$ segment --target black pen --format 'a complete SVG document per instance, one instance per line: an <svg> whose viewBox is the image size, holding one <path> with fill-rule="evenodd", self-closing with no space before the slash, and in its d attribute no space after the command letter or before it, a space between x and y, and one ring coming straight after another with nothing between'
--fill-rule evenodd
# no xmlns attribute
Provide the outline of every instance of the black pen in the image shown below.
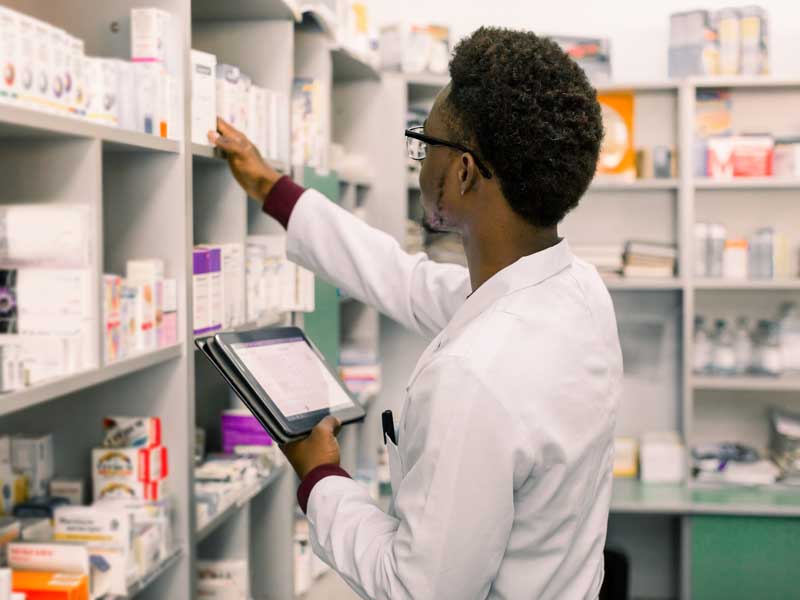
<svg viewBox="0 0 800 600"><path fill-rule="evenodd" d="M385 410L382 414L382 423L384 443L385 445L387 442L387 437L395 445L397 445L395 428L394 424L393 415L391 410Z"/></svg>

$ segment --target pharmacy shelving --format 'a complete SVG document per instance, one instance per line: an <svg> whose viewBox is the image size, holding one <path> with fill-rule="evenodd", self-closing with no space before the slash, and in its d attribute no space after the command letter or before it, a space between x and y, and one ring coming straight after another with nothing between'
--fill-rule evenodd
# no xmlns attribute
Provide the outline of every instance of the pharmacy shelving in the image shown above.
<svg viewBox="0 0 800 600"><path fill-rule="evenodd" d="M165 558L151 571L135 581L129 588L128 593L124 598L138 598L147 588L153 584L179 562L183 554L181 547L174 550ZM119 600L120 597L114 596L107 599L110 600Z"/></svg>
<svg viewBox="0 0 800 600"><path fill-rule="evenodd" d="M302 17L302 26L320 31L331 41L337 42L338 34L336 24L336 16L329 6L318 2L310 2L300 6Z"/></svg>
<svg viewBox="0 0 800 600"><path fill-rule="evenodd" d="M340 183L347 185L363 188L370 188L373 184L373 180L371 177L365 176L355 172L352 173L348 172L338 172Z"/></svg>
<svg viewBox="0 0 800 600"><path fill-rule="evenodd" d="M213 164L222 164L225 159L220 149L206 144L191 143L191 153L194 158L203 161L207 161ZM279 161L271 161L271 166L278 172L282 174L289 173L290 169L287 165Z"/></svg>
<svg viewBox="0 0 800 600"><path fill-rule="evenodd" d="M217 530L236 513L264 491L279 478L283 476L287 468L284 463L273 468L269 475L261 478L251 486L243 490L241 496L234 501L230 506L213 517L201 527L198 528L195 536L198 543L204 540Z"/></svg>
<svg viewBox="0 0 800 600"><path fill-rule="evenodd" d="M757 280L737 280L705 278L694 278L692 284L695 289L700 290L773 290L779 291L800 290L800 279Z"/></svg>
<svg viewBox="0 0 800 600"><path fill-rule="evenodd" d="M127 151L146 151L176 153L180 152L180 145L178 141L107 126L64 115L53 114L17 106L0 104L0 139L17 139L80 138L101 140L104 146L110 150Z"/></svg>
<svg viewBox="0 0 800 600"><path fill-rule="evenodd" d="M800 178L768 177L738 177L730 179L722 179L700 178L694 180L694 184L697 189L704 190L761 190L780 189L795 190L800 189Z"/></svg>
<svg viewBox="0 0 800 600"><path fill-rule="evenodd" d="M714 485L695 485L656 483L644 483L639 480L614 479L611 503L611 512L615 514L645 514L689 516L694 515L740 515L766 517L800 517L800 496L797 491L784 486L770 486L758 488L738 487Z"/></svg>
<svg viewBox="0 0 800 600"><path fill-rule="evenodd" d="M353 81L367 79L376 81L380 79L380 72L366 60L353 51L344 46L339 46L332 49L333 66L334 78L340 81Z"/></svg>
<svg viewBox="0 0 800 600"><path fill-rule="evenodd" d="M181 357L183 350L182 344L176 344L155 351L132 356L99 368L89 370L44 382L19 391L8 393L0 396L0 417L19 411L108 382Z"/></svg>
<svg viewBox="0 0 800 600"><path fill-rule="evenodd" d="M800 89L800 79L792 77L764 76L730 76L696 77L689 78L682 84L691 88L702 89L711 89L720 88L765 90L763 91L786 89Z"/></svg>
<svg viewBox="0 0 800 600"><path fill-rule="evenodd" d="M596 82L595 87L598 93L633 92L640 94L655 93L670 93L675 94L680 90L681 82L676 80L665 80L661 81L645 81L623 82L612 81L604 82Z"/></svg>
<svg viewBox="0 0 800 600"><path fill-rule="evenodd" d="M776 377L762 376L739 376L721 377L693 375L691 380L692 388L699 390L713 390L759 392L800 392L800 377L794 376L782 376Z"/></svg>
<svg viewBox="0 0 800 600"><path fill-rule="evenodd" d="M677 190L678 186L678 180L674 178L655 178L651 179L642 179L631 181L593 181L590 187L590 191L614 192L644 190Z"/></svg>
<svg viewBox="0 0 800 600"><path fill-rule="evenodd" d="M222 3L218 0L192 0L192 18L198 20L235 21L240 20L288 20L299 21L302 17L294 3L289 0L226 0Z"/></svg>
<svg viewBox="0 0 800 600"><path fill-rule="evenodd" d="M436 92L447 85L450 79L448 74L418 73L405 75L406 82L409 88L429 88Z"/></svg>
<svg viewBox="0 0 800 600"><path fill-rule="evenodd" d="M684 283L682 279L678 278L653 279L616 277L608 277L603 280L609 290L614 291L656 291L660 290L673 291L681 291L684 287Z"/></svg>

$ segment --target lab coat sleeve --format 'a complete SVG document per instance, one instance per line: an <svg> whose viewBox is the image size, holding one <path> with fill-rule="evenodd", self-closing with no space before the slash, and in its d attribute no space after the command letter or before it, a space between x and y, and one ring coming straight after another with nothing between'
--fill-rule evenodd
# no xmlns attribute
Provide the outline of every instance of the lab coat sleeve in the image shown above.
<svg viewBox="0 0 800 600"><path fill-rule="evenodd" d="M445 598L473 600L486 598L506 549L514 516L514 476L520 469L519 435L515 423L489 390L455 357L430 364L418 377L407 409L405 425L399 440L405 475L395 497L395 517L384 513L357 483L343 477L329 477L319 482L311 492L308 509L312 543L315 552L342 576L362 598L380 600L431 600Z"/></svg>
<svg viewBox="0 0 800 600"><path fill-rule="evenodd" d="M344 290L354 298L377 307L381 312L417 332L432 337L442 330L471 291L468 270L460 266L435 263L422 254L411 255L405 252L391 236L370 226L332 202L315 190L306 190L293 208L288 225L287 251L290 259Z"/></svg>

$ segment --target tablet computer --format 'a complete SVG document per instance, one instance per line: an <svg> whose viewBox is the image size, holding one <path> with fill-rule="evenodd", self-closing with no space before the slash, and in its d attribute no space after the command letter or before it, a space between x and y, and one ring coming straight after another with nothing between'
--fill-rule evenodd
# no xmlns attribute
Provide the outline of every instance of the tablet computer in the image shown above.
<svg viewBox="0 0 800 600"><path fill-rule="evenodd" d="M286 443L306 436L321 419L328 415L334 415L344 424L364 419L364 410L353 398L339 378L300 328L294 327L280 328L268 328L231 333L222 333L197 341L198 348L212 361L225 379L254 415L276 441Z"/></svg>

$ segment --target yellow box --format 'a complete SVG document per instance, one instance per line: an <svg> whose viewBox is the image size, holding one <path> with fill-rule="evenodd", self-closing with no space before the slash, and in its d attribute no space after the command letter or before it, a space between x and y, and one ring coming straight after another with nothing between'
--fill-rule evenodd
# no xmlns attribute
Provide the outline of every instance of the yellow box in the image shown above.
<svg viewBox="0 0 800 600"><path fill-rule="evenodd" d="M13 591L26 594L26 600L89 600L89 594L88 577L84 574L69 574L50 572L13 571L12 578Z"/></svg>

